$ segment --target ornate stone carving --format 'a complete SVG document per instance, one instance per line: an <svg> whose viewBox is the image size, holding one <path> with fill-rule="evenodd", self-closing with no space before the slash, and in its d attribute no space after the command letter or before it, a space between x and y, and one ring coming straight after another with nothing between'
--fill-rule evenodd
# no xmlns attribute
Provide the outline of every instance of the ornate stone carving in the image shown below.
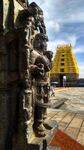
<svg viewBox="0 0 84 150"><path fill-rule="evenodd" d="M2 139L0 145L0 150L24 150L31 149L30 147L35 144L31 144L31 140L33 136L45 137L47 129L51 129L51 126L45 123L44 121L47 116L47 108L50 104L49 99L49 83L48 72L50 71L51 67L52 52L47 50L47 44L48 38L46 34L46 28L44 23L43 12L39 6L34 2L29 5L26 0L16 0L24 7L19 12L15 22L14 19L14 14L15 16L14 7L15 1L9 0L9 3L7 17L5 21L7 23L3 31L3 0L2 3L2 7L0 7L0 12L2 13L1 18L2 16L2 23L0 19L0 30L3 32L0 36L0 92L1 102L0 109L1 113L0 118L0 131L2 131L1 137ZM45 146L42 138L41 143ZM39 145L35 143L36 147ZM3 108L1 110L1 104ZM4 119L2 119L2 113ZM34 149L34 147L31 148Z"/></svg>
<svg viewBox="0 0 84 150"><path fill-rule="evenodd" d="M45 133L44 120L46 117L46 110L49 104L48 105L49 99L49 86L48 75L48 71L50 71L51 65L51 58L50 60L48 55L48 58L46 54L50 55L49 54L49 53L46 48L47 48L47 41L48 39L46 35L42 33L38 33L35 37L34 42L34 50L32 52L32 56L34 56L33 61L32 59L33 65L32 70L31 72L33 77L35 81L34 82L34 86L33 86L35 90L36 95L35 98L34 118L34 122L33 126L36 136L45 136Z"/></svg>

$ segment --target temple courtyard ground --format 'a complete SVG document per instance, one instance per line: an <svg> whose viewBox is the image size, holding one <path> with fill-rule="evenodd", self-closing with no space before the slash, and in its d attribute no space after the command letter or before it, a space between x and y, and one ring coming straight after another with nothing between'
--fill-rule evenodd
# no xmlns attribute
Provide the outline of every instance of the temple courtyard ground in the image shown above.
<svg viewBox="0 0 84 150"><path fill-rule="evenodd" d="M58 124L59 127L58 128L62 131L68 135L73 139L75 140L83 146L84 146L84 88L57 88L53 89L55 90L55 96L52 96L51 99L51 108L48 109L48 118L52 120L56 120Z"/></svg>

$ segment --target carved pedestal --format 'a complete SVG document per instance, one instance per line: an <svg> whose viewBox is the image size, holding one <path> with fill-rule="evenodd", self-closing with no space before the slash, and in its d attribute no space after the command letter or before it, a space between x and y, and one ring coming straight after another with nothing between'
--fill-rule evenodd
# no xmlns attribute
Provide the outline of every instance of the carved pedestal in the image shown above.
<svg viewBox="0 0 84 150"><path fill-rule="evenodd" d="M40 136L40 138L36 137L33 135L31 140L30 141L28 145L29 149L34 150L54 150L54 147L51 147L49 144L53 138L56 133L57 129L57 122L53 120L52 121L50 120L46 120L44 121L50 123L48 124L52 126L52 129L50 130L47 129L46 132L46 136L41 138ZM59 147L55 147L55 150L62 150L57 148Z"/></svg>

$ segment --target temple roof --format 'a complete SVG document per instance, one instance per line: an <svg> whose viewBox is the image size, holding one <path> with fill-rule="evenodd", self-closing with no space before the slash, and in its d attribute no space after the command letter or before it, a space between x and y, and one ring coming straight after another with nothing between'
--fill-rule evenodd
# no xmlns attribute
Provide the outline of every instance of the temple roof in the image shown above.
<svg viewBox="0 0 84 150"><path fill-rule="evenodd" d="M67 73L72 73L79 74L79 71L77 62L74 54L72 48L71 44L64 44L62 45L58 45L56 51L55 58L54 56L53 63L51 73L62 73L60 74Z"/></svg>

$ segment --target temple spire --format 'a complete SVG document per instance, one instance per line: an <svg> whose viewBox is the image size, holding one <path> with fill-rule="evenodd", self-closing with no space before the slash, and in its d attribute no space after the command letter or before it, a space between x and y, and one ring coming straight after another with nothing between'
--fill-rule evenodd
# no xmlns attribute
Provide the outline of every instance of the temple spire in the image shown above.
<svg viewBox="0 0 84 150"><path fill-rule="evenodd" d="M69 80L77 80L79 77L79 71L78 66L74 53L73 53L71 44L66 44L62 45L58 45L56 51L55 58L54 56L53 64L51 72L51 81L56 81L60 82L60 79L62 84L63 80L62 82L63 79L63 76L66 76L66 79Z"/></svg>

